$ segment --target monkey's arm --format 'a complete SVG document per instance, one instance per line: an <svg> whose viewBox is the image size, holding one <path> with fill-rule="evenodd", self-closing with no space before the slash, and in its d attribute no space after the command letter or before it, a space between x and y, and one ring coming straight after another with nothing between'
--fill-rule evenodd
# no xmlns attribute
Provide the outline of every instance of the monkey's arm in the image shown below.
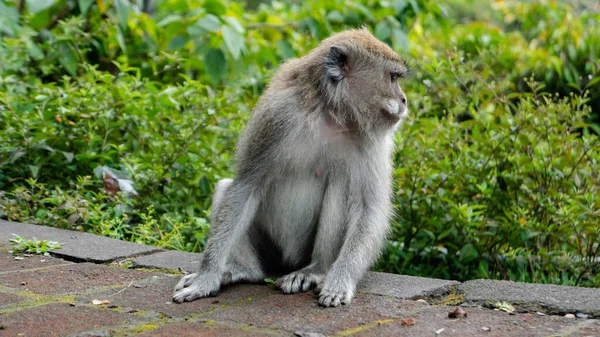
<svg viewBox="0 0 600 337"><path fill-rule="evenodd" d="M198 298L216 295L219 291L222 276L233 245L240 241L241 236L246 233L255 216L259 203L256 192L251 185L241 180L234 180L228 188L224 191L212 220L211 231L198 272L184 277L175 288L174 301L178 302L191 301Z"/></svg>
<svg viewBox="0 0 600 337"><path fill-rule="evenodd" d="M260 203L259 197L266 175L273 160L269 155L279 143L278 135L281 131L282 123L279 116L271 109L263 105L257 107L245 131L237 145L239 165L235 179L221 193L216 193L213 205L210 234L203 255L200 267L198 272L186 276L177 284L173 298L175 302L193 301L198 298L216 295L220 288L222 278L233 247L240 242L241 237L247 232L255 217Z"/></svg>
<svg viewBox="0 0 600 337"><path fill-rule="evenodd" d="M349 212L346 219L347 231L341 250L326 276L321 289L319 303L324 306L336 306L350 302L357 284L361 278L378 256L385 240L388 227L388 216L391 205L389 198L390 180L385 178L380 179L362 179L363 186L350 187L349 200L350 205Z"/></svg>
<svg viewBox="0 0 600 337"><path fill-rule="evenodd" d="M211 232L204 253L203 263L201 269L209 271L222 272L232 247L247 230L254 218L259 205L259 201L256 195L257 192L252 185L238 179L235 179L224 193L219 206L212 218Z"/></svg>
<svg viewBox="0 0 600 337"><path fill-rule="evenodd" d="M327 178L328 182L324 195L317 230L315 237L311 259L311 263L307 266L299 270L284 276L278 280L278 286L285 293L296 293L300 291L307 291L320 285L323 281L326 273L334 262L341 247L344 236L345 215L346 205L345 198L347 187L346 175L341 174L332 174Z"/></svg>

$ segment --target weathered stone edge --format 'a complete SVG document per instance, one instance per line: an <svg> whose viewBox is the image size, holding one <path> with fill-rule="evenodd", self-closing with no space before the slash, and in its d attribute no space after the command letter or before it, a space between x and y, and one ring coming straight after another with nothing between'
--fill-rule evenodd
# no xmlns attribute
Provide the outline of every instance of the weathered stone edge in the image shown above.
<svg viewBox="0 0 600 337"><path fill-rule="evenodd" d="M45 226L36 225L12 222L0 220L0 237L5 237L1 240L7 245L13 234L22 236L28 239L32 239L57 241L62 245L62 249L57 249L50 252L52 256L75 262L107 263L128 258L164 251L162 248L117 240L88 233L83 232L79 232Z"/></svg>
<svg viewBox="0 0 600 337"><path fill-rule="evenodd" d="M128 253L112 255L110 259L95 259L88 256L78 256L76 251L68 253L61 252L61 249L52 252L51 254L57 257L76 262L85 262L104 263L129 258L133 259L133 268L154 268L169 271L193 271L194 261L199 258L200 254L175 251L168 251L155 247L112 239L87 233L73 232L77 238L84 237L88 244L92 244L97 240L99 245L108 245L128 252ZM458 295L459 300L452 304L464 302L472 304L478 304L489 307L492 303L500 300L496 294L487 298L475 296L470 296L470 288L465 286L469 281L464 283L453 281L397 275L375 272L369 272L368 277L372 279L386 278L387 284L392 277L393 288L401 287L404 280L419 279L425 282L430 282L434 285L423 290L415 292L406 291L409 295L399 294L393 289L383 287L359 288L361 292L372 294L395 297L401 299L416 299L423 298L436 303L444 303L444 299L449 295ZM565 310L559 305L555 305L538 301L529 301L525 298L518 300L506 300L523 310L530 310L537 309L553 314L564 314ZM51 235L55 234L59 238L70 234L66 230L42 226L37 226L43 233L36 238L54 240ZM600 317L600 301L597 308L587 309L577 311L590 315L590 319ZM174 256L177 263L159 263L157 262L166 255ZM498 281L492 280L477 280L482 288ZM0 226L8 224L16 225L17 223L0 220ZM515 288L529 286L514 282ZM559 286L575 291L574 287ZM24 232L32 233L31 227ZM18 224L24 226L36 226L27 224ZM0 228L0 234L7 232ZM7 242L8 238L1 239ZM14 234L19 234L17 229ZM596 289L600 295L600 289Z"/></svg>

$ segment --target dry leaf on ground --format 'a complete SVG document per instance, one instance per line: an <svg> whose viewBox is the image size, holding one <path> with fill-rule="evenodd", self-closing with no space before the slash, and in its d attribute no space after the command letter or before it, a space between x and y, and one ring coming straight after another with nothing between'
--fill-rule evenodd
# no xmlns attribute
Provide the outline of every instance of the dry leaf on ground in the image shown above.
<svg viewBox="0 0 600 337"><path fill-rule="evenodd" d="M416 323L416 319L412 318L413 317L409 317L401 320L400 321L403 326L411 326L415 324Z"/></svg>
<svg viewBox="0 0 600 337"><path fill-rule="evenodd" d="M465 318L467 317L467 313L462 309L458 307L453 311L448 313L448 318L454 319L461 318Z"/></svg>

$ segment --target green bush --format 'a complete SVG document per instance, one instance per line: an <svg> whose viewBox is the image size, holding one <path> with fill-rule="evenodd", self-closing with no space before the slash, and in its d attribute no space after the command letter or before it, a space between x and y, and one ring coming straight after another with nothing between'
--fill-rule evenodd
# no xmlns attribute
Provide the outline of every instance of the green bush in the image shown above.
<svg viewBox="0 0 600 337"><path fill-rule="evenodd" d="M409 60L414 75L402 84L409 97L411 116L397 137L394 232L377 269L385 271L456 279L491 278L600 287L600 171L600 129L594 122L600 113L600 43L600 13L564 3L501 1L474 4L464 0L453 0L443 5L431 0L401 1L352 0L289 2L240 2L168 0L157 1L155 13L145 13L137 1L113 0L0 1L0 218L92 232L115 238L189 251L201 251L206 239L212 191L217 180L232 175L234 144L273 69L286 59L304 54L334 31L364 25ZM118 181L131 181L136 192L118 191Z"/></svg>

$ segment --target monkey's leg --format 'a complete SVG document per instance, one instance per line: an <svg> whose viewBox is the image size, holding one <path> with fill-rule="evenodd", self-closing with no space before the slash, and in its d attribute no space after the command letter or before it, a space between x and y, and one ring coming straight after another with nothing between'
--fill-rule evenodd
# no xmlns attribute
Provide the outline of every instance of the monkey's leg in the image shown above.
<svg viewBox="0 0 600 337"><path fill-rule="evenodd" d="M265 276L259 259L256 252L251 243L249 236L244 236L241 240L240 244L235 247L231 257L226 266L226 270L223 275L221 281L221 285L234 284L234 283L245 282L255 283L264 280Z"/></svg>
<svg viewBox="0 0 600 337"><path fill-rule="evenodd" d="M247 231L255 216L259 203L250 186L236 180L224 179L218 183L213 200L212 225L209 237L198 272L183 277L174 289L173 301L178 302L191 301L201 297L214 296L219 292L221 283L227 270L227 263L231 261L232 249L242 243L242 237ZM233 274L229 277L225 277L225 280L237 278L239 273Z"/></svg>
<svg viewBox="0 0 600 337"><path fill-rule="evenodd" d="M388 187L383 183L385 178L378 184L371 182L372 186L363 186L362 190L354 190L349 193L349 210L346 222L347 230L340 252L327 274L322 285L317 289L320 293L319 304L328 307L335 307L341 304L349 304L352 298L357 284L369 267L376 259L384 243L388 225L388 216L390 208L390 202L387 193Z"/></svg>
<svg viewBox="0 0 600 337"><path fill-rule="evenodd" d="M322 284L325 274L335 260L341 246L344 234L345 206L344 196L346 195L345 186L342 181L337 180L332 177L327 187L324 195L310 264L303 268L278 279L277 284L280 289L285 293L295 293L312 289Z"/></svg>
<svg viewBox="0 0 600 337"><path fill-rule="evenodd" d="M242 282L247 281L245 282L255 283L264 280L265 276L259 259L256 254L255 250L252 246L248 237L241 238L241 243L234 248L232 252L232 256L226 265L226 269L221 278L221 286ZM191 274L184 277L177 286L176 290L182 289L186 283L184 282L191 282L195 274ZM201 253L200 258L200 265L202 265L202 260L203 256Z"/></svg>

